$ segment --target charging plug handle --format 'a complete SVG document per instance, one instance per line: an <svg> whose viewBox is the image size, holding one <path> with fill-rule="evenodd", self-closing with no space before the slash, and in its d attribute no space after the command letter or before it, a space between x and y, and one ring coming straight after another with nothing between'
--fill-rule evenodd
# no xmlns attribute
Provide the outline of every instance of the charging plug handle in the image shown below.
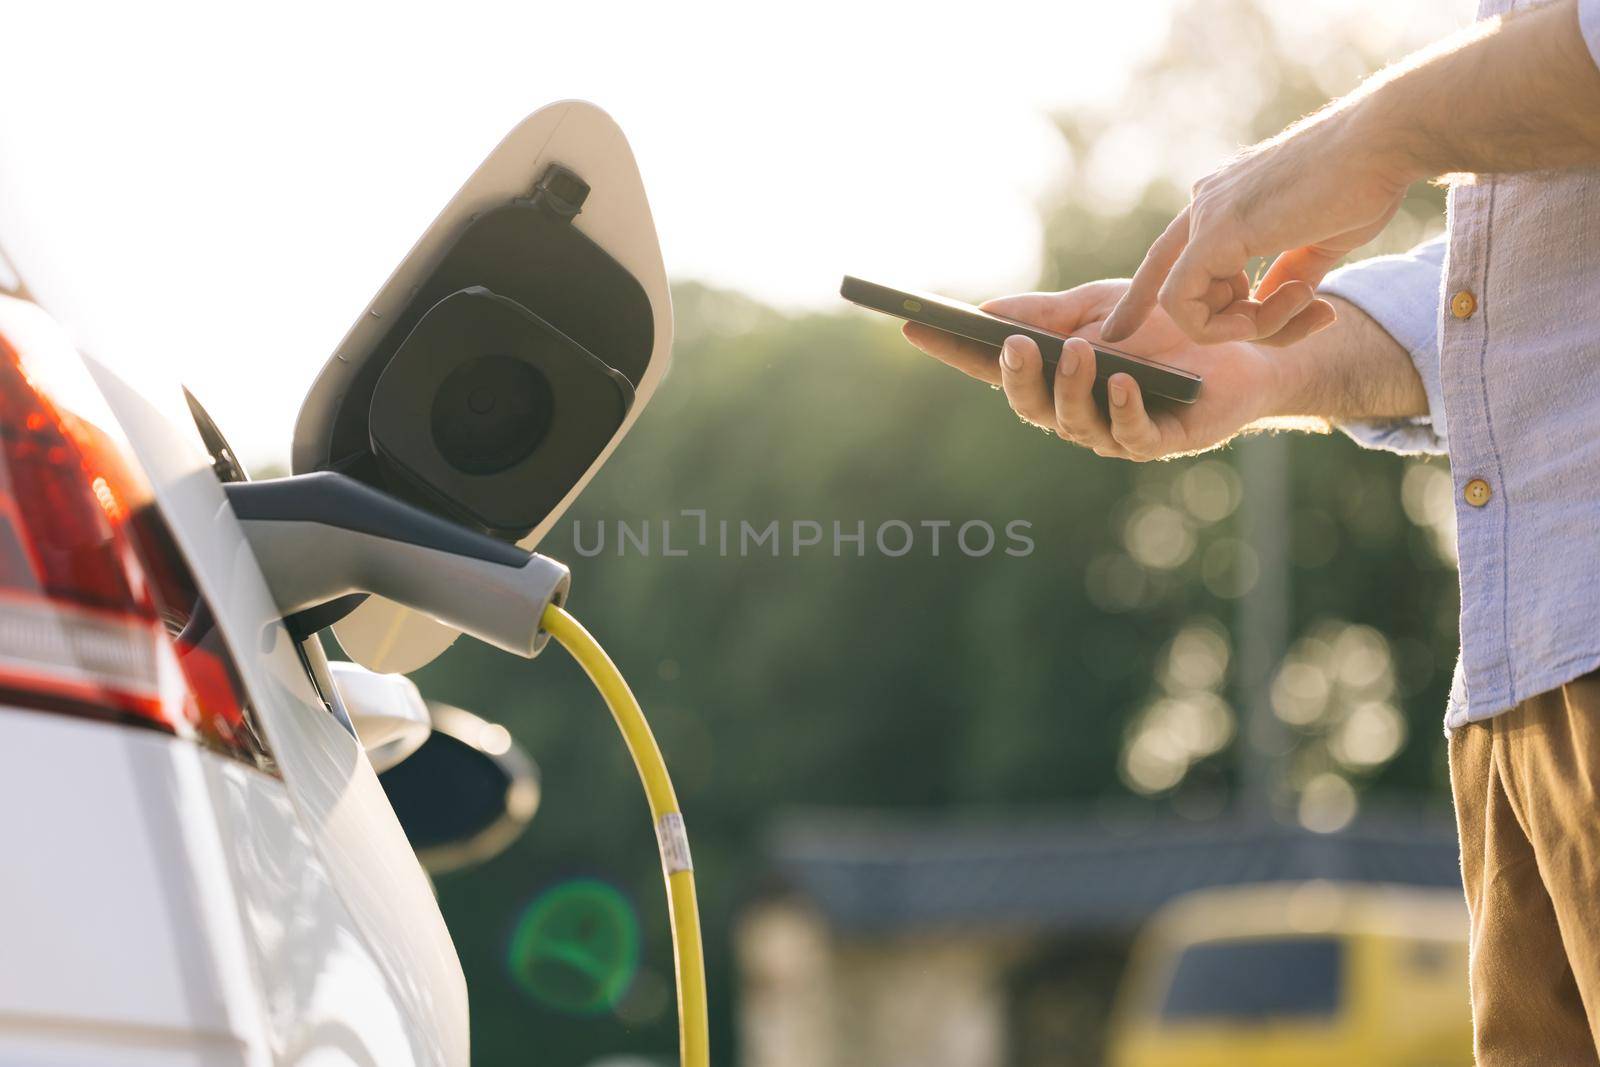
<svg viewBox="0 0 1600 1067"><path fill-rule="evenodd" d="M567 566L439 517L340 473L326 471L273 480L227 483L223 488L280 610L287 619L354 594L376 594L430 616L451 627L501 649L527 658L538 654L548 639L540 624L546 606L564 601L571 581Z"/></svg>

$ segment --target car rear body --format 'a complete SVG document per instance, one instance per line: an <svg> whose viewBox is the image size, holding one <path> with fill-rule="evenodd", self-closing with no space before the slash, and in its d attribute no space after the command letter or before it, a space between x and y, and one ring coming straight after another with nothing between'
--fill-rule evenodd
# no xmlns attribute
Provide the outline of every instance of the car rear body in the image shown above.
<svg viewBox="0 0 1600 1067"><path fill-rule="evenodd" d="M465 981L429 885L340 706L318 644L295 641L279 618L177 383L78 354L44 313L25 301L0 296L0 436L6 445L0 491L0 806L0 1065L465 1064L468 1059Z"/></svg>

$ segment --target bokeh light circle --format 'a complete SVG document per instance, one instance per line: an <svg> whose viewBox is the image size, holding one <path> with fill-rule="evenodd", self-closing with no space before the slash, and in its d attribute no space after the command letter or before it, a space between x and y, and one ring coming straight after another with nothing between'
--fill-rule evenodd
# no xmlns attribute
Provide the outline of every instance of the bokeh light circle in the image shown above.
<svg viewBox="0 0 1600 1067"><path fill-rule="evenodd" d="M544 1006L570 1014L591 1015L612 1010L631 985L640 961L640 934L638 918L630 902L618 889L600 880L584 878L561 883L543 891L526 906L513 931L508 951L508 965L513 982L528 996Z"/></svg>

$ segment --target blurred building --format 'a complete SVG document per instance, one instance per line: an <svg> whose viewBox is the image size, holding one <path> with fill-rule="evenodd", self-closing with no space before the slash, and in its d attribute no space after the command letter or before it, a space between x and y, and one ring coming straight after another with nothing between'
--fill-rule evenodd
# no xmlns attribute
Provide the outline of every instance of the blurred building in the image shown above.
<svg viewBox="0 0 1600 1067"><path fill-rule="evenodd" d="M1220 821L1204 824L1083 818L900 819L857 813L793 815L778 826L769 843L773 884L746 908L737 926L741 1060L748 1067L825 1067L860 1064L888 1067L1071 1067L1102 1062L1107 1018L1134 934L1156 908L1196 890L1234 885L1323 881L1451 888L1459 885L1457 846L1449 819L1367 817L1334 834L1266 823Z"/></svg>

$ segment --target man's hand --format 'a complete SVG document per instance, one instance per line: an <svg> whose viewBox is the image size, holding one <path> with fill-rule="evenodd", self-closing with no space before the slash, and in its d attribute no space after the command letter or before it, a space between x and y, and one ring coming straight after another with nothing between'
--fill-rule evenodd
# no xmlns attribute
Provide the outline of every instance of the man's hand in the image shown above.
<svg viewBox="0 0 1600 1067"><path fill-rule="evenodd" d="M1196 183L1191 202L1149 250L1126 295L1103 327L1108 344L1133 335L1158 302L1187 337L1206 344L1251 339L1276 344L1292 343L1333 322L1332 308L1314 297L1313 288L1343 255L1376 236L1394 214L1407 187L1417 180L1449 172L1509 173L1600 164L1600 73L1582 35L1575 0L1555 0L1512 16L1490 19L1390 67L1357 90ZM1278 254L1253 294L1243 268L1252 257Z"/></svg>
<svg viewBox="0 0 1600 1067"><path fill-rule="evenodd" d="M1090 343L1099 337L1102 322L1130 286L1124 279L1089 283L1061 293L1020 295L986 302L983 309L1060 334L1071 334L1052 382L1046 380L1037 346L1024 336L1009 338L999 360L991 348L911 322L904 327L906 337L925 352L978 380L1003 389L1012 408L1022 419L1105 456L1143 461L1208 450L1268 418L1350 420L1416 417L1428 413L1427 399L1419 376L1405 349L1356 306L1340 302L1337 326L1291 346L1270 348L1246 341L1204 346L1189 340L1159 308L1120 347L1131 353L1200 374L1204 380L1199 398L1191 405L1170 404L1149 411L1136 382L1126 374L1114 374L1107 383L1108 413L1103 413L1092 395L1096 364Z"/></svg>
<svg viewBox="0 0 1600 1067"><path fill-rule="evenodd" d="M1113 375L1107 383L1109 419L1090 394L1095 381L1095 358L1090 343L1100 337L1100 325L1129 284L1122 279L1087 284L1062 293L1020 295L986 302L983 309L1057 333L1077 335L1066 344L1053 381L1046 380L1038 347L1026 337L1011 337L997 361L992 349L915 323L907 324L903 333L917 347L974 378L1002 388L1011 406L1021 418L1102 455L1142 461L1201 451L1219 445L1251 423L1290 405L1288 392L1296 387L1289 372L1299 364L1246 342L1201 347L1188 339L1162 312L1156 312L1121 347L1128 352L1200 374L1204 380L1199 398L1191 405L1170 404L1150 412L1136 382L1126 374Z"/></svg>
<svg viewBox="0 0 1600 1067"><path fill-rule="evenodd" d="M1333 323L1332 306L1315 297L1314 286L1349 252L1374 238L1394 215L1413 176L1352 135L1347 114L1325 112L1256 148L1195 184L1191 202L1151 247L1103 332L1107 343L1120 342L1137 331L1158 302L1178 329L1197 342L1218 343L1257 340L1278 345L1289 344ZM1253 294L1246 267L1250 259L1283 249Z"/></svg>

